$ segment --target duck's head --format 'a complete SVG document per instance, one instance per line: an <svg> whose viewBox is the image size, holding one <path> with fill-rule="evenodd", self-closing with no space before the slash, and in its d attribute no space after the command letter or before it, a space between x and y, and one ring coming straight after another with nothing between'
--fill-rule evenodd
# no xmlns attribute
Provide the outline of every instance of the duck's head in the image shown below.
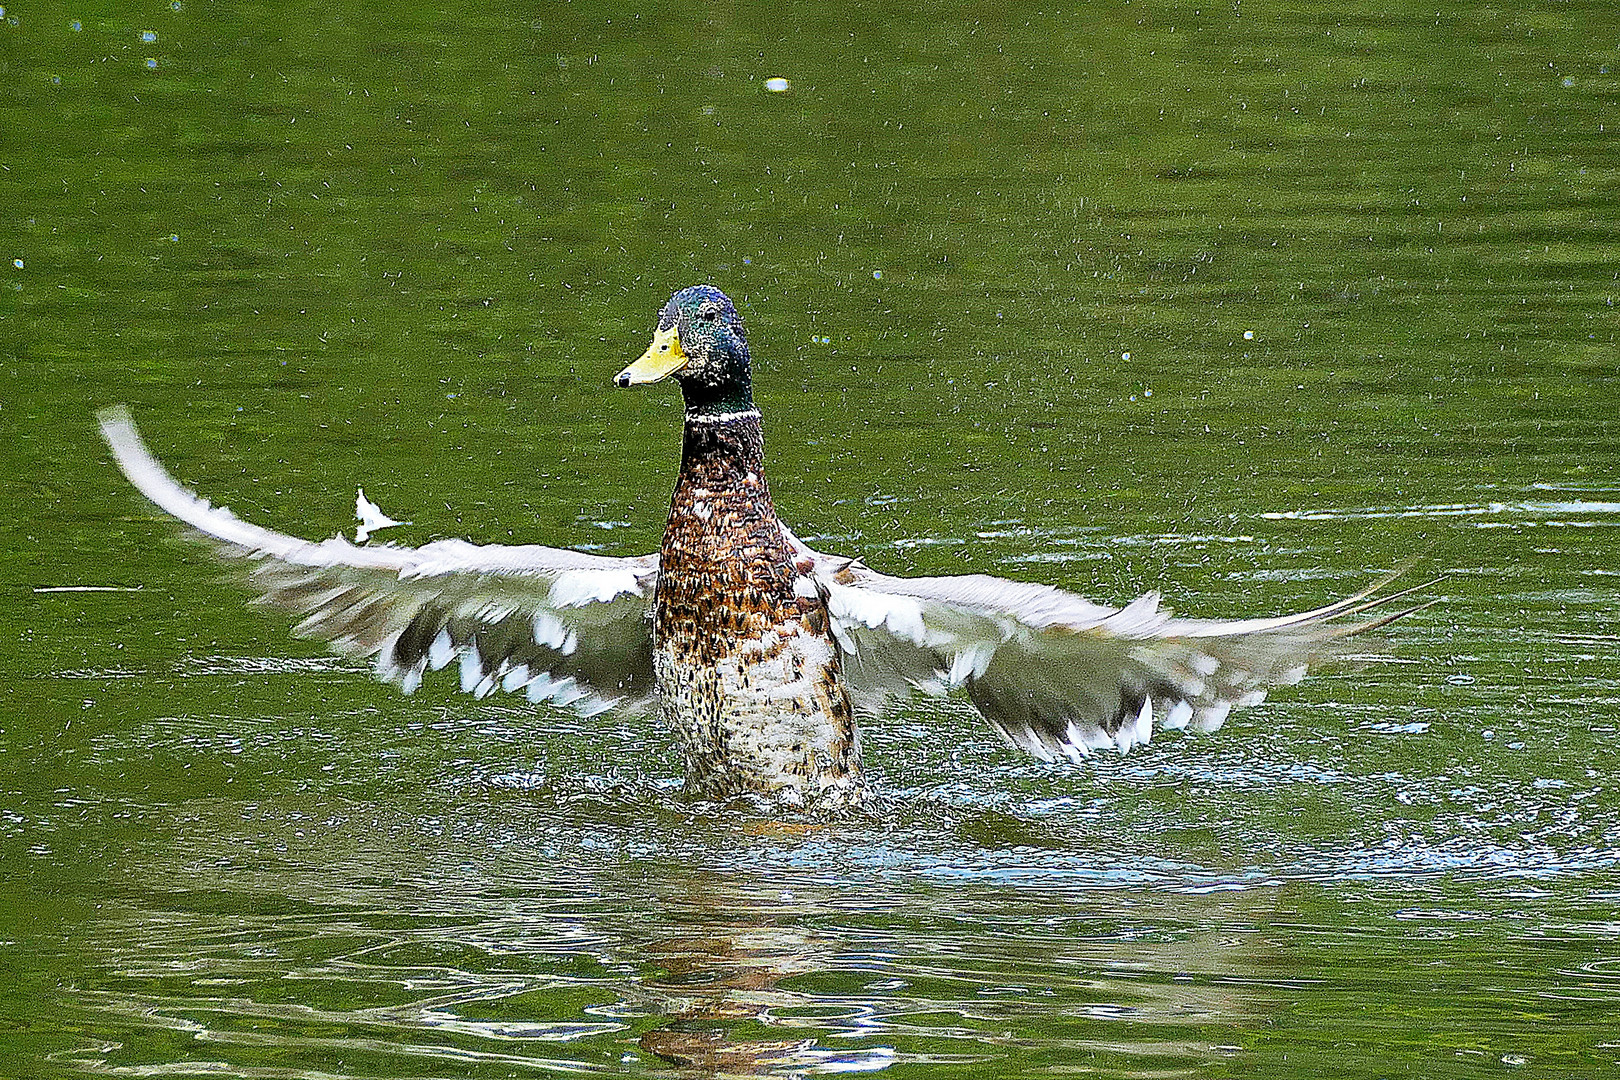
<svg viewBox="0 0 1620 1080"><path fill-rule="evenodd" d="M655 382L674 375L680 385L688 414L740 411L752 408L750 358L742 322L731 300L715 286L699 285L679 290L661 309L654 339L642 356L615 376L615 385L622 387Z"/></svg>

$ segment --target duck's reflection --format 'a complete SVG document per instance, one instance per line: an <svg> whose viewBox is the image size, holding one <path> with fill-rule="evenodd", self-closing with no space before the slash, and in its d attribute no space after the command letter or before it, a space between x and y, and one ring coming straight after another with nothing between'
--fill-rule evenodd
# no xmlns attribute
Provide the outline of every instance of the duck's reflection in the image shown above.
<svg viewBox="0 0 1620 1080"><path fill-rule="evenodd" d="M831 909L818 894L770 888L762 883L694 873L664 883L668 922L685 930L647 942L646 959L653 967L642 987L667 1020L639 1036L640 1049L677 1065L715 1075L760 1075L798 1066L840 1071L879 1068L894 1056L890 1047L841 1052L821 1047L817 1038L795 1034L782 1017L815 1007L816 997L780 985L793 976L824 971L835 965L843 944L841 937L807 928L807 916Z"/></svg>
<svg viewBox="0 0 1620 1080"><path fill-rule="evenodd" d="M1009 923L994 890L940 888L938 908L918 910L912 899L876 913L846 890L794 887L790 892L760 877L682 872L667 878L659 892L664 922L680 931L651 939L642 946L649 966L640 987L650 1011L665 1018L637 1038L640 1050L705 1075L745 1076L880 1070L897 1061L987 1065L1023 1052L1068 1054L1106 1063L1117 1076L1195 1076L1243 1054L1238 1040L1212 1040L1204 1033L1212 1026L1246 1030L1265 1023L1279 1006L1260 975L1275 968L1274 943L1262 929L1275 917L1276 888L1241 889L1197 895L1120 890L1113 895L1029 888L1026 899L1050 905L1045 917Z"/></svg>
<svg viewBox="0 0 1620 1080"><path fill-rule="evenodd" d="M867 832L762 837L743 826L699 825L702 836L664 836L655 861L593 855L582 834L565 861L540 862L540 815L523 815L500 852L482 845L487 830L461 837L339 828L305 830L313 817L220 804L190 808L215 826L216 845L148 848L118 904L98 913L76 1001L105 1039L72 1059L111 1069L152 1054L177 1066L204 1061L243 1066L267 1049L310 1064L334 1052L547 1068L587 1069L608 1059L662 1060L701 1076L799 1075L880 1070L894 1063L1013 1069L1041 1060L1083 1061L1112 1076L1194 1076L1231 1063L1252 1033L1291 1011L1312 930L1297 915L1312 894L1267 885L1195 894L1174 881L1109 880L1101 870L1074 884L1074 851L1053 847L1067 874L1040 871L1042 836L1024 830L1013 849L988 843L1005 822L933 865L898 841L889 853Z"/></svg>

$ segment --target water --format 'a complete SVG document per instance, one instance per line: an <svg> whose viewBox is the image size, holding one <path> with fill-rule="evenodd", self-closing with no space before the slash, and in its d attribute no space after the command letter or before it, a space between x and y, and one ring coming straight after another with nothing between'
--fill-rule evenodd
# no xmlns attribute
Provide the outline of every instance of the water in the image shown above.
<svg viewBox="0 0 1620 1080"><path fill-rule="evenodd" d="M337 4L237 8L189 3L125 13L7 6L0 28L0 298L5 683L0 711L0 1075L332 1077L765 1074L1221 1076L1603 1076L1619 1065L1620 689L1614 140L1620 14L1600 3L1449 7L1135 4L1074 11L705 8L375 9ZM124 400L180 477L248 518L319 537L350 528L355 486L407 525L395 537L561 542L622 555L656 547L679 438L674 394L609 390L674 287L718 282L748 318L777 506L806 539L896 573L982 571L1051 582L1116 603L1155 587L1187 615L1256 615L1324 602L1412 559L1446 601L1398 626L1368 663L1316 675L1209 736L1165 737L1131 756L1053 767L1014 756L963 704L922 702L867 728L868 761L886 800L872 816L818 828L711 811L683 800L669 739L642 718L570 716L431 683L407 699L289 634L129 493L91 430L94 407Z"/></svg>

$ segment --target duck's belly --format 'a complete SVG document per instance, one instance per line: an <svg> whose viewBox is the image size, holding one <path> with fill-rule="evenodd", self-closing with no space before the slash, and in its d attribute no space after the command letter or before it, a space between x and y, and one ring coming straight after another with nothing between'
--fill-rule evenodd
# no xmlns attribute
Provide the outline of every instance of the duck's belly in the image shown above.
<svg viewBox="0 0 1620 1080"><path fill-rule="evenodd" d="M833 642L805 626L801 618L789 617L755 636L736 633L733 619L701 620L708 626L687 625L687 633L675 633L671 621L661 617L655 637L655 669L661 714L681 741L690 789L709 798L725 798L750 792L765 794L793 806L835 808L863 801L864 791L854 719Z"/></svg>

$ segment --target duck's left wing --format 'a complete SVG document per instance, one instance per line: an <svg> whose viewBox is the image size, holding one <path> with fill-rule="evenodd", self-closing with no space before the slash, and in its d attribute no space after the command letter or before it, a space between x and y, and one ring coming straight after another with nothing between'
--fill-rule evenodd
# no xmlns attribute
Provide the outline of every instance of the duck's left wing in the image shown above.
<svg viewBox="0 0 1620 1080"><path fill-rule="evenodd" d="M1217 729L1232 709L1258 703L1269 687L1297 682L1309 663L1334 655L1346 637L1389 621L1389 617L1355 620L1370 607L1409 593L1376 595L1387 581L1326 607L1280 618L1223 621L1175 618L1151 592L1120 609L1101 605L1053 587L982 575L906 578L879 574L858 561L816 553L788 533L802 575L816 585L844 654L845 676L868 708L912 692L940 695L961 687L979 711L1009 742L1043 760L1078 759L1093 750L1114 746L1122 752L1149 740L1156 719L1162 728Z"/></svg>
<svg viewBox="0 0 1620 1080"><path fill-rule="evenodd" d="M177 482L146 447L126 409L114 406L98 413L101 431L125 475L152 502L202 535L222 557L247 561L249 582L261 592L262 602L300 616L296 632L328 641L339 653L373 660L379 675L411 692L426 672L457 663L462 688L481 697L498 688L524 692L531 701L567 705L587 715L618 704L645 704L652 693L650 610L658 569L657 555L617 558L535 545L477 545L458 540L437 541L417 548L388 545L354 546L340 536L314 543L247 523L223 507L215 507Z"/></svg>

